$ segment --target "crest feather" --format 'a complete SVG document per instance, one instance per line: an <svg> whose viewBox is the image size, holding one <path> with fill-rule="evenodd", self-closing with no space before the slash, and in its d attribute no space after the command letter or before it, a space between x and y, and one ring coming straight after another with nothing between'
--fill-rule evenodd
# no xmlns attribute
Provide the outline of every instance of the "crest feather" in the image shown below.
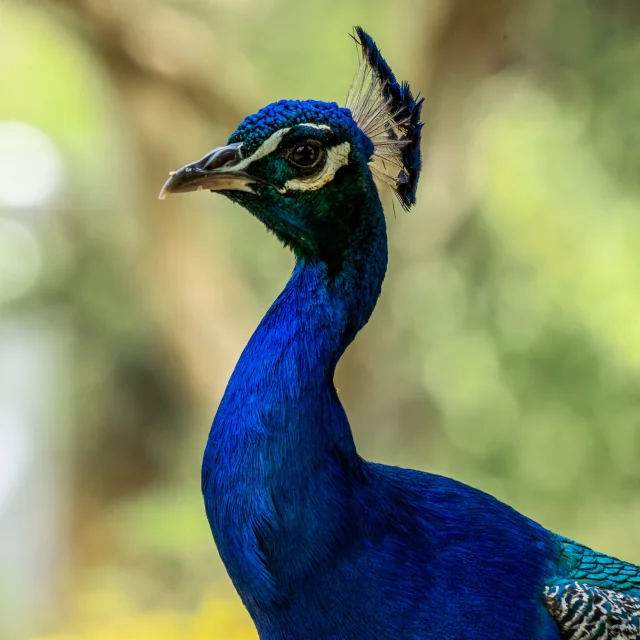
<svg viewBox="0 0 640 640"><path fill-rule="evenodd" d="M374 152L370 167L375 177L392 188L403 207L408 210L415 202L417 186L421 168L421 158L420 145L422 124L420 115L423 99L415 100L407 82L399 83L374 41L361 27L355 27L354 41L361 47L362 58L358 71L349 91L346 106L351 112L353 119L374 144Z"/></svg>

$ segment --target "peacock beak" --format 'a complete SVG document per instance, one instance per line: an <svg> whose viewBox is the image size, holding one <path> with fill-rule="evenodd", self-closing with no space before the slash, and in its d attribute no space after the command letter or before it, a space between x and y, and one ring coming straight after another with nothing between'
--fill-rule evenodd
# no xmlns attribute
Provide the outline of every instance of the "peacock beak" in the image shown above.
<svg viewBox="0 0 640 640"><path fill-rule="evenodd" d="M234 166L239 164L242 159L240 148L242 143L236 143L215 149L196 162L185 166L171 173L169 178L164 185L159 195L159 199L164 200L168 194L205 190L218 191L227 190L253 192L251 185L261 181L240 170L234 172Z"/></svg>

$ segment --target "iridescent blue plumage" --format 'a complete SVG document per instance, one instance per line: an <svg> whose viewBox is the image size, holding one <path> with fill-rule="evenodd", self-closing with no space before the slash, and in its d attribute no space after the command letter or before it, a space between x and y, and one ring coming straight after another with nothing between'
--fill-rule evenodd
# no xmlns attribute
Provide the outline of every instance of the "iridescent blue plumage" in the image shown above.
<svg viewBox="0 0 640 640"><path fill-rule="evenodd" d="M357 454L348 420L332 381L339 358L369 318L378 300L387 265L387 226L373 176L392 187L407 208L414 202L420 167L420 107L406 84L399 84L368 34L356 29L366 63L348 98L349 109L314 101L279 101L247 118L224 146L172 175L161 194L206 188L223 193L255 215L294 252L297 262L287 285L265 316L240 357L212 425L203 460L202 485L207 515L222 559L263 640L561 640L638 637L640 569L557 536L488 495L445 477L367 462Z"/></svg>

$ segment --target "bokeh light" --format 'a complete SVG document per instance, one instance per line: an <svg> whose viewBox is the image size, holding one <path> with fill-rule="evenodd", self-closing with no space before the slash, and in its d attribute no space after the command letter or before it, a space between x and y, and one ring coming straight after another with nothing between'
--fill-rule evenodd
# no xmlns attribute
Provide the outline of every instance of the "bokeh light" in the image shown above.
<svg viewBox="0 0 640 640"><path fill-rule="evenodd" d="M35 207L47 204L53 197L60 185L62 174L61 158L54 144L45 133L26 123L14 121L0 122L0 207Z"/></svg>

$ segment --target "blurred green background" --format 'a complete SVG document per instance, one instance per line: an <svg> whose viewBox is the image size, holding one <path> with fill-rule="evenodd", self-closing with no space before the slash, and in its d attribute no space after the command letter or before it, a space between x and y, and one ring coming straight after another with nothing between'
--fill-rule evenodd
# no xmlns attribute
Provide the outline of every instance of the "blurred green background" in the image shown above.
<svg viewBox="0 0 640 640"><path fill-rule="evenodd" d="M378 310L340 365L337 382L363 456L449 475L494 494L551 529L640 564L640 82L640 4L635 0L380 0L0 0L0 637L82 640L232 640L257 637L218 559L201 503L198 472L208 427L238 354L291 270L292 258L247 213L210 193L156 201L166 173L222 144L244 116L281 97L344 100L358 58L348 32L359 23L375 37L397 74L425 96L424 172L417 206L408 216L389 199L390 269Z"/></svg>

